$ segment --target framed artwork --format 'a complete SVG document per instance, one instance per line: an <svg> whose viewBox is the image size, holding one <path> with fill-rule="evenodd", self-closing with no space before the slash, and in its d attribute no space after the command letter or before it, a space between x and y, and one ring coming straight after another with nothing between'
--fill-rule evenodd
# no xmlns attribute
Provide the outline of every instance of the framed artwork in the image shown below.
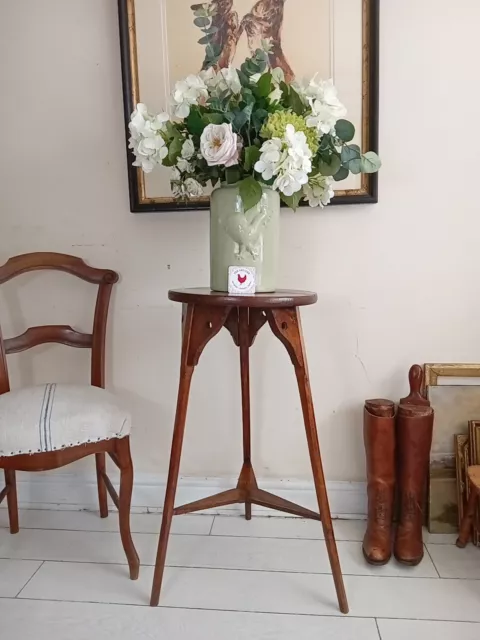
<svg viewBox="0 0 480 640"><path fill-rule="evenodd" d="M480 465L480 420L473 420L469 422L469 465ZM478 547L480 547L480 506L477 506L474 522L473 531L473 543ZM467 482L467 492L466 496L468 499L469 491L469 485Z"/></svg>
<svg viewBox="0 0 480 640"><path fill-rule="evenodd" d="M317 74L325 79L333 78L341 99L348 106L348 118L356 127L355 143L364 151L378 151L379 0L211 0L203 4L213 5L217 12L215 18L222 49L219 65L227 66L230 62L237 67L257 47L252 33L275 40L282 55L271 54L271 65L283 67L287 80L310 78ZM202 34L194 24L193 0L118 0L124 100L125 124L128 138L128 122L137 103L144 102L153 111L170 110L170 92L177 81L201 69L206 50L198 41ZM137 213L181 209L209 209L209 197L205 196L179 203L170 192L170 170L161 166L148 176L132 165L134 157L127 147L131 211ZM374 203L378 201L378 174L350 175L339 185L331 204Z"/></svg>
<svg viewBox="0 0 480 640"><path fill-rule="evenodd" d="M456 445L465 444L465 439L454 436L469 436L469 421L480 418L480 364L425 364L425 384L428 398L435 413L434 427L429 472L429 499L428 528L431 533L453 533L458 531L459 512L462 508L457 491L457 459L460 454ZM471 449L468 458L472 460Z"/></svg>
<svg viewBox="0 0 480 640"><path fill-rule="evenodd" d="M464 434L458 434L454 436L455 450L456 469L457 483L457 494L458 516L458 523L459 529L463 519L468 499L468 491L469 487L467 471L470 464L470 455L469 451L470 447L470 443L469 436Z"/></svg>

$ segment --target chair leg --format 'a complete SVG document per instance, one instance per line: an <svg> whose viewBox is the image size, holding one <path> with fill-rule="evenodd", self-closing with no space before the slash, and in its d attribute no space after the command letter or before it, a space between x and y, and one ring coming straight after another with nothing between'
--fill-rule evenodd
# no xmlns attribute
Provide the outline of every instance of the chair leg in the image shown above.
<svg viewBox="0 0 480 640"><path fill-rule="evenodd" d="M470 484L470 494L468 502L467 509L461 524L459 537L456 542L456 547L463 548L468 544L471 534L472 526L476 507L479 496L474 487Z"/></svg>
<svg viewBox="0 0 480 640"><path fill-rule="evenodd" d="M15 534L19 532L19 527L18 508L17 497L16 474L15 470L11 469L6 469L4 472L6 485L8 489L7 496L7 500L10 528L10 533Z"/></svg>
<svg viewBox="0 0 480 640"><path fill-rule="evenodd" d="M292 309L276 309L269 312L268 316L271 329L276 336L285 346L291 358L295 369L301 402L315 487L325 540L340 609L342 613L347 614L349 610L333 528L322 462L308 371L305 347L304 347L299 310L294 308Z"/></svg>
<svg viewBox="0 0 480 640"><path fill-rule="evenodd" d="M131 580L137 580L139 575L139 558L132 539L130 525L130 513L133 485L134 473L130 450L129 436L116 441L116 453L120 471L119 510L119 524L122 543L129 565Z"/></svg>
<svg viewBox="0 0 480 640"><path fill-rule="evenodd" d="M104 480L102 474L106 473L106 458L105 453L95 453L96 463L97 482L98 488L98 493L100 513L100 517L104 518L108 517L108 510L107 491Z"/></svg>

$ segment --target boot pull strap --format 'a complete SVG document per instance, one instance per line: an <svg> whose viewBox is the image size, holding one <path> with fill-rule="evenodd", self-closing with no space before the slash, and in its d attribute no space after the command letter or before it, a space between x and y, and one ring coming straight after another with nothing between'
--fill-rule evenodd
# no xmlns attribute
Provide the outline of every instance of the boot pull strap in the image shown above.
<svg viewBox="0 0 480 640"><path fill-rule="evenodd" d="M400 405L414 405L428 407L430 406L430 402L422 393L424 377L423 369L420 365L416 364L410 368L409 375L410 393L407 397L400 400Z"/></svg>

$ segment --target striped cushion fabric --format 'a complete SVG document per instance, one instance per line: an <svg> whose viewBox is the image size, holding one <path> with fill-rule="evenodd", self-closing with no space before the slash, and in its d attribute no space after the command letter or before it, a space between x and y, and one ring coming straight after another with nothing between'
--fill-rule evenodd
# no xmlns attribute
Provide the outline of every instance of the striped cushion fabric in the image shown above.
<svg viewBox="0 0 480 640"><path fill-rule="evenodd" d="M123 437L129 435L131 426L131 419L129 414L121 405L116 397L108 391L91 386L70 385L50 383L45 385L24 388L0 395L0 456L10 456L53 451L82 444Z"/></svg>

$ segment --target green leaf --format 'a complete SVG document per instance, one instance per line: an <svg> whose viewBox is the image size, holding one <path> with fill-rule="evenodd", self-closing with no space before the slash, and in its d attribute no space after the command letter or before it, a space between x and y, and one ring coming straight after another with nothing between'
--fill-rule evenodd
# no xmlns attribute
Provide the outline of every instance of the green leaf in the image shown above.
<svg viewBox="0 0 480 640"><path fill-rule="evenodd" d="M175 164L182 151L183 143L184 142L182 138L174 138L169 147L169 152L168 157L171 162Z"/></svg>
<svg viewBox="0 0 480 640"><path fill-rule="evenodd" d="M353 160L359 160L361 157L361 153L359 145L346 145L342 147L341 156L342 164L347 165Z"/></svg>
<svg viewBox="0 0 480 640"><path fill-rule="evenodd" d="M333 177L336 182L341 181L345 179L349 176L349 172L350 173L348 168L342 166L339 170Z"/></svg>
<svg viewBox="0 0 480 640"><path fill-rule="evenodd" d="M205 45L207 45L210 41L211 39L209 35L205 35L205 36L198 40L198 44Z"/></svg>
<svg viewBox="0 0 480 640"><path fill-rule="evenodd" d="M247 105L244 109L235 113L235 117L233 121L233 127L237 132L248 123L249 123L252 115L253 103Z"/></svg>
<svg viewBox="0 0 480 640"><path fill-rule="evenodd" d="M371 151L364 154L361 159L361 171L364 173L375 173L381 168L382 164L381 160L378 155L374 152Z"/></svg>
<svg viewBox="0 0 480 640"><path fill-rule="evenodd" d="M215 26L211 25L208 29L206 29L205 33L209 35L212 35L218 32L219 30L219 28Z"/></svg>
<svg viewBox="0 0 480 640"><path fill-rule="evenodd" d="M262 128L265 122L269 115L268 111L264 109L258 109L253 112L252 117L252 124L255 130L255 131L259 132Z"/></svg>
<svg viewBox="0 0 480 640"><path fill-rule="evenodd" d="M244 207L244 211L246 212L253 208L260 202L263 193L261 185L250 175L240 182L239 187L240 195L242 199Z"/></svg>
<svg viewBox="0 0 480 640"><path fill-rule="evenodd" d="M202 28L209 26L211 20L207 17L197 17L194 19L194 23L197 27Z"/></svg>
<svg viewBox="0 0 480 640"><path fill-rule="evenodd" d="M212 124L221 124L224 122L224 118L223 114L214 112L212 113L207 113L202 116L202 120L207 124L205 125Z"/></svg>
<svg viewBox="0 0 480 640"><path fill-rule="evenodd" d="M250 172L253 168L256 163L259 159L261 154L259 148L255 146L250 146L245 148L245 161L244 165L245 171Z"/></svg>
<svg viewBox="0 0 480 640"><path fill-rule="evenodd" d="M187 129L190 134L200 136L203 132L206 126L204 122L200 113L196 110L191 110L189 115L185 122Z"/></svg>
<svg viewBox="0 0 480 640"><path fill-rule="evenodd" d="M235 167L229 167L225 169L225 176L227 184L236 184L240 179L240 171L238 166L233 166Z"/></svg>
<svg viewBox="0 0 480 640"><path fill-rule="evenodd" d="M304 195L302 189L291 196L287 196L280 192L280 198L288 207L294 211L296 211Z"/></svg>
<svg viewBox="0 0 480 640"><path fill-rule="evenodd" d="M343 119L337 121L335 127L336 135L341 140L345 142L350 142L354 138L355 134L355 129L354 125L350 122Z"/></svg>
<svg viewBox="0 0 480 640"><path fill-rule="evenodd" d="M271 93L272 79L272 73L266 73L259 78L257 85L257 94L262 97L267 97Z"/></svg>
<svg viewBox="0 0 480 640"><path fill-rule="evenodd" d="M241 70L237 70L238 76L240 81L242 85L242 87L249 87L250 85L250 80L247 74L246 74L240 69Z"/></svg>
<svg viewBox="0 0 480 640"><path fill-rule="evenodd" d="M298 115L302 115L305 111L305 107L299 95L294 88L290 86L288 101L290 107L294 113Z"/></svg>
<svg viewBox="0 0 480 640"><path fill-rule="evenodd" d="M338 172L341 167L341 158L337 155L332 155L329 160L329 162L324 161L326 160L321 159L319 163L319 170L322 175L327 176L334 176Z"/></svg>

